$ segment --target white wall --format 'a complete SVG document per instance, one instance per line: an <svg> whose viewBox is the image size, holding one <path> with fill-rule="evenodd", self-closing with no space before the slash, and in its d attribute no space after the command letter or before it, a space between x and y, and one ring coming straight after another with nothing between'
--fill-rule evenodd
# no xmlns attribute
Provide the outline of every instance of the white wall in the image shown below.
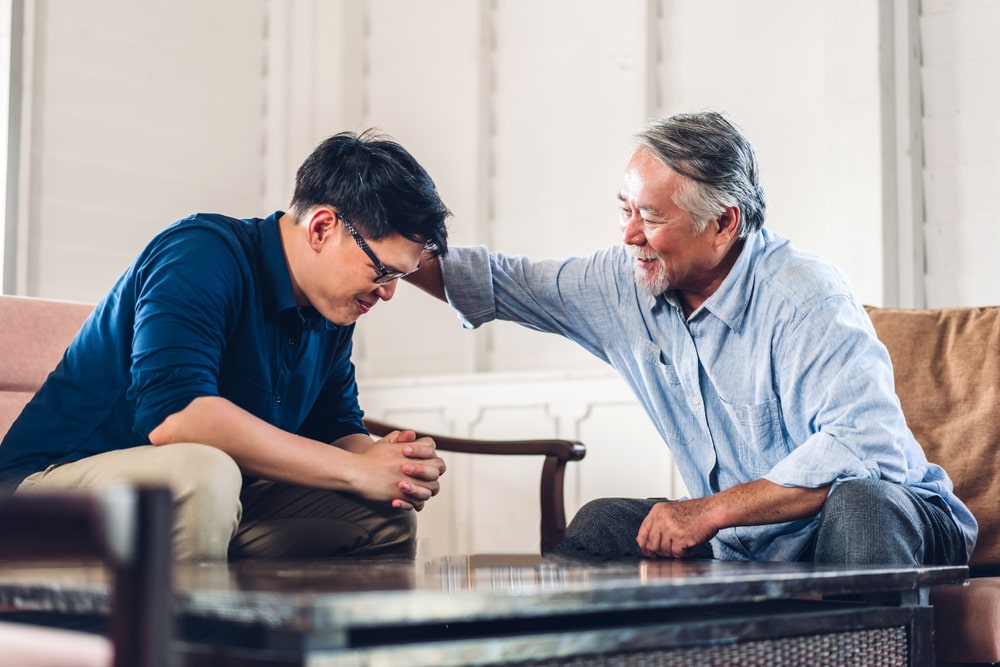
<svg viewBox="0 0 1000 667"><path fill-rule="evenodd" d="M1000 54L993 44L1000 27L1000 3L993 0L923 0L920 30L923 49L924 130L926 147L924 177L926 208L925 234L927 253L926 287L928 306L1000 304L1000 229L997 206L992 196L1000 183Z"/></svg>
<svg viewBox="0 0 1000 667"><path fill-rule="evenodd" d="M122 0L29 0L25 2L24 104L19 201L18 293L96 301L154 233L175 219L198 210L218 210L247 216L260 211L265 165L265 29L263 0L151 0L139 3Z"/></svg>

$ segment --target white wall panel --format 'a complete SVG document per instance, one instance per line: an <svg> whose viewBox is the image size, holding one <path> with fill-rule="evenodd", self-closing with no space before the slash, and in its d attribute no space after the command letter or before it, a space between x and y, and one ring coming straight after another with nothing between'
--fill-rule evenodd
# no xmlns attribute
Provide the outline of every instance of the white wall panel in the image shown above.
<svg viewBox="0 0 1000 667"><path fill-rule="evenodd" d="M1000 236L996 207L989 196L1000 180L1000 54L994 47L994 36L1000 28L1000 3L988 0L964 0L958 1L924 0L919 34L923 44L924 128L925 139L924 184L926 203L926 285L928 306L990 305L1000 303L1000 266L995 259L1000 249Z"/></svg>
<svg viewBox="0 0 1000 667"><path fill-rule="evenodd" d="M340 91L346 96L360 96L364 103L354 129L376 127L400 141L428 171L454 216L449 222L451 243L475 243L480 238L485 192L483 185L487 157L484 147L489 122L488 109L488 38L480 3L466 0L434 0L418 3L401 3L388 0L364 2L360 26L365 40L356 45L351 57L363 64L363 76L357 88ZM380 304L357 325L356 358L364 373L381 376L427 372L457 372L475 369L475 346L490 333L463 334L450 310L407 284L401 284L393 301Z"/></svg>
<svg viewBox="0 0 1000 667"><path fill-rule="evenodd" d="M881 154L876 4L867 1L835 2L802 2L798 0L767 0L754 2L665 0L659 31L663 61L660 75L662 114L713 108L724 112L743 129L757 149L768 206L767 226L792 240L798 246L826 257L843 269L864 301L881 304L883 287L881 251Z"/></svg>
<svg viewBox="0 0 1000 667"><path fill-rule="evenodd" d="M263 185L264 43L264 1L231 0L209 3L193 0L147 1L103 0L84 3L67 0L33 0L31 15L30 89L22 92L30 98L31 115L24 172L30 181L22 210L27 222L25 283L17 291L36 295L87 300L99 299L151 235L177 218L198 210L216 210L238 215L259 215Z"/></svg>
<svg viewBox="0 0 1000 667"><path fill-rule="evenodd" d="M646 123L647 42L645 2L609 3L598 0L545 2L519 0L496 3L494 11L496 88L495 99L496 128L492 146L495 167L490 184L493 203L488 235L481 240L496 250L540 258L586 254L619 241L616 197L631 148L631 134ZM600 369L599 362L561 337L545 336L508 324L494 324L493 344L488 353L487 369L502 371L529 370L541 368Z"/></svg>

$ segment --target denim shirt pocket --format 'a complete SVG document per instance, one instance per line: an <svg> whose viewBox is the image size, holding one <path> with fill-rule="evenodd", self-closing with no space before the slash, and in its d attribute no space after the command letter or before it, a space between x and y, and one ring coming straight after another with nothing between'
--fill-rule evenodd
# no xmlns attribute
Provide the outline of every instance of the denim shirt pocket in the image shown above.
<svg viewBox="0 0 1000 667"><path fill-rule="evenodd" d="M679 376L673 364L666 360L659 346L649 340L639 340L634 344L633 351L638 361L637 376L631 380L640 386L639 393L645 409L668 445L674 444L683 446L690 443L700 428L697 421L686 407L683 387Z"/></svg>
<svg viewBox="0 0 1000 667"><path fill-rule="evenodd" d="M788 454L783 433L779 402L777 398L754 404L731 403L719 397L730 419L733 434L737 435L738 456L744 470L754 477L764 476L775 465Z"/></svg>

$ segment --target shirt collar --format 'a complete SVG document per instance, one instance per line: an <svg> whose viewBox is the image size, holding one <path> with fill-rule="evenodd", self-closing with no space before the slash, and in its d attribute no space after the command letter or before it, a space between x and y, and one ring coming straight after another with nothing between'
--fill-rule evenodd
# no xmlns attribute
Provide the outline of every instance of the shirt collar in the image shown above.
<svg viewBox="0 0 1000 667"><path fill-rule="evenodd" d="M280 230L280 220L285 212L278 210L260 222L260 244L258 251L260 272L262 276L261 285L262 298L266 316L273 319L281 318L298 323L303 328L316 330L337 329L338 325L328 321L312 306L299 307L293 289Z"/></svg>
<svg viewBox="0 0 1000 667"><path fill-rule="evenodd" d="M260 244L258 248L259 266L262 278L260 282L263 303L266 315L273 318L283 311L297 308L279 227L279 219L284 215L284 211L277 211L259 222L260 232Z"/></svg>
<svg viewBox="0 0 1000 667"><path fill-rule="evenodd" d="M739 330L746 313L753 290L755 275L753 268L760 253L766 243L763 230L747 236L739 256L726 277L716 290L703 304L703 308L724 322L733 330Z"/></svg>

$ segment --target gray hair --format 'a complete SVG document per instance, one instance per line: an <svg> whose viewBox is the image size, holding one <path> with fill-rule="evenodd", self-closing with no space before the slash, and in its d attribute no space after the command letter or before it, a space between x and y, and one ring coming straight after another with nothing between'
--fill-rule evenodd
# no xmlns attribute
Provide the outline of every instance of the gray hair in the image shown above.
<svg viewBox="0 0 1000 667"><path fill-rule="evenodd" d="M688 179L675 194L675 203L692 217L695 231L700 232L727 207L738 206L741 212L737 235L742 239L763 227L766 209L764 193L759 183L757 159L754 149L744 135L721 114L713 111L677 115L654 121L635 137L639 145L671 169Z"/></svg>

